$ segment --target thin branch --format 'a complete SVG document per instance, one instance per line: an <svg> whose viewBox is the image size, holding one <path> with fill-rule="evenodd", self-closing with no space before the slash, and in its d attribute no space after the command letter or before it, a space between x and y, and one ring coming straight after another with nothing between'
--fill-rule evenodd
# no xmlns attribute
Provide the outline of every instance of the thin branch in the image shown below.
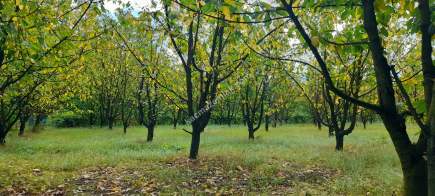
<svg viewBox="0 0 435 196"><path fill-rule="evenodd" d="M182 130L187 133L192 134L190 135L194 134L192 132L187 130L183 128Z"/></svg>
<svg viewBox="0 0 435 196"><path fill-rule="evenodd" d="M222 17L212 15L203 13L203 15L211 18L230 23L247 24L255 24L272 22L272 21L284 19L288 18L287 16L283 16L274 18L266 19L258 21L239 21L226 19ZM176 0L172 0L172 1L189 11L197 13L200 10L197 10L181 3Z"/></svg>
<svg viewBox="0 0 435 196"><path fill-rule="evenodd" d="M385 111L381 106L360 100L345 93L341 90L336 87L333 82L326 64L320 54L317 48L313 44L311 39L300 22L298 18L295 14L292 7L285 0L281 0L281 1L293 22L296 28L299 32L309 47L317 61L322 71L322 73L325 79L326 84L329 90L333 91L334 93L342 98L350 101L355 104L375 111L378 113L384 113Z"/></svg>
<svg viewBox="0 0 435 196"><path fill-rule="evenodd" d="M169 91L180 99L180 100L184 101L188 100L187 99L177 93L173 90L160 83L157 79L157 78L152 77L152 74L148 72L147 68L146 70L147 65L141 60L131 48L128 43L126 39L122 36L116 28L113 28L117 34L121 39L128 50L133 56L140 65L145 68L145 70L151 79L155 81L158 85L164 88Z"/></svg>
<svg viewBox="0 0 435 196"><path fill-rule="evenodd" d="M243 40L246 46L252 51L258 55L262 56L262 57L273 60L284 61L289 61L297 63L300 63L306 65L315 70L319 72L320 73L322 73L322 71L313 65L307 62L300 60L287 58L285 57L273 57L262 53L257 51L253 48L247 43Z"/></svg>
<svg viewBox="0 0 435 196"><path fill-rule="evenodd" d="M427 126L423 123L416 110L412 104L411 100L399 77L396 71L395 70L394 66L391 67L391 72L395 81L397 84L401 93L401 95L405 102L409 111L413 117L415 121L423 132L423 134L429 134L427 128Z"/></svg>

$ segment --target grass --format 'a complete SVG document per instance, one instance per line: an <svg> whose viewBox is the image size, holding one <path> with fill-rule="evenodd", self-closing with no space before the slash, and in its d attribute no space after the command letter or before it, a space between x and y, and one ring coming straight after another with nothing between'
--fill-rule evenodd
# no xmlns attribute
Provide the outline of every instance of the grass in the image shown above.
<svg viewBox="0 0 435 196"><path fill-rule="evenodd" d="M381 124L369 125L366 130L359 128L345 138L344 152L334 152L335 140L327 137L327 130L319 131L312 125L289 125L273 128L268 132L260 130L255 141L248 141L247 130L242 125L233 127L210 125L202 135L199 159L208 164L224 165L223 171L231 177L232 173L226 171L226 167L231 168L246 168L251 174L247 181L248 191L270 193L270 189L252 189L255 187L283 184L276 177L276 173L282 170L286 173L293 173L293 168L285 169L283 165L289 163L305 169L318 168L334 171L333 177L326 182L318 184L307 183L303 180L296 181L294 186L297 192L308 192L321 195L326 193L334 195L364 195L369 192L373 195L390 195L394 192L401 192L402 176L399 161L387 133ZM167 184L163 190L167 192L178 191L177 185L191 180L190 170L185 167L161 167L162 164L179 159L183 160L189 153L190 135L180 130L175 130L167 126L160 126L156 129L154 142L146 143L146 129L139 127L130 128L126 136L119 127L112 130L96 128L72 128L68 129L48 128L36 134L28 134L23 138L17 137L15 132L10 133L5 146L0 147L0 192L11 187L26 187L27 191L35 193L42 192L79 176L90 168L103 167L110 167L121 170L132 169L144 171L154 179ZM42 174L36 175L34 169L41 170ZM411 132L416 132L416 127L411 127Z"/></svg>

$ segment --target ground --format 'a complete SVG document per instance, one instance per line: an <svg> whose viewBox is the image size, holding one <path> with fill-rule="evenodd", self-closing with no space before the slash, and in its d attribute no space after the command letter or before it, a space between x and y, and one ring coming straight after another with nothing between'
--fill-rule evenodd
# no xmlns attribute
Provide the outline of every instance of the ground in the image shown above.
<svg viewBox="0 0 435 196"><path fill-rule="evenodd" d="M329 138L326 129L319 131L312 125L287 125L274 128L267 132L259 130L254 141L249 141L247 129L241 125L232 127L212 125L203 133L198 161L191 161L187 159L190 141L190 135L180 129L175 130L168 126L160 126L156 129L155 140L151 143L146 142L146 129L139 127L130 128L125 136L120 128L110 130L103 128L74 128L68 129L46 128L38 133L28 134L22 138L15 136L16 132L10 133L6 145L0 147L0 195L9 194L44 194L48 195L79 194L91 195L96 194L149 194L156 193L165 194L177 192L183 194L235 194L252 193L292 195L400 195L402 176L398 159L386 131L381 124L373 124L364 130L360 126L350 135L345 138L344 152L334 152L334 138ZM416 127L411 127L414 133Z"/></svg>

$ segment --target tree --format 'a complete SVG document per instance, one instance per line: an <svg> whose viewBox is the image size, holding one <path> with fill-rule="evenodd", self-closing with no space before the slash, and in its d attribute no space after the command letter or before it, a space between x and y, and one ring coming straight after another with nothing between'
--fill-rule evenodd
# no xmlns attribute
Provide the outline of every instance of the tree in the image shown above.
<svg viewBox="0 0 435 196"><path fill-rule="evenodd" d="M47 77L62 69L62 66L56 67L56 63L62 65L68 63L67 57L80 53L73 49L66 47L72 38L78 37L75 33L80 22L94 3L93 0L86 1L76 6L72 6L72 1L61 1L52 0L41 2L31 2L24 4L19 1L4 1L0 2L0 7L1 11L0 18L0 67L1 71L0 82L0 111L0 143L4 145L6 136L12 127L19 119L20 107L25 105L25 101L39 86L45 82L46 78L37 76L45 75ZM51 9L51 5L58 5L59 12ZM70 24L62 23L62 20L74 21ZM59 52L63 48L63 53ZM16 89L21 89L19 93Z"/></svg>
<svg viewBox="0 0 435 196"><path fill-rule="evenodd" d="M248 128L249 139L255 139L254 134L260 127L264 116L265 110L265 106L266 94L270 81L270 77L267 69L260 66L258 66L251 69L249 68L244 72L250 74L245 77L243 86L240 93L241 95L241 106L244 120Z"/></svg>
<svg viewBox="0 0 435 196"><path fill-rule="evenodd" d="M383 24L388 24L389 15L393 13L396 8L391 5L385 5L384 2L378 2L375 7L375 0L361 1L362 7L362 15L363 25L368 37L368 43L372 58L376 79L378 98L378 104L373 104L360 100L345 93L336 87L331 79L327 65L323 58L320 54L314 38L309 35L300 22L294 11L292 0L290 4L284 0L280 0L283 6L300 34L314 56L321 69L323 75L325 79L327 88L340 97L360 106L377 112L380 116L392 140L397 153L398 153L404 175L405 195L427 195L428 186L426 178L427 174L426 162L423 156L426 150L426 144L428 128L422 121L407 97L407 93L400 86L400 80L395 72L394 67L389 64L385 56L385 50L382 41L381 35L378 29L378 19ZM397 105L393 80L399 85L400 94L406 98L407 108L419 125L422 130L419 140L414 145L411 141L406 131L406 127L404 115L397 110ZM431 53L430 38L428 39L428 29L422 27L422 60L423 74L427 81L433 78L433 67L431 57ZM428 3L421 1L419 5L420 11L423 17L423 21L427 21L427 14L425 17L425 11L429 10ZM425 94L427 107L429 107L431 100L431 92L429 87L425 88ZM375 9L387 8L388 11L378 12L378 18ZM431 82L425 82L424 86L432 86ZM408 3L402 2L402 9ZM382 33L389 33L384 27Z"/></svg>
<svg viewBox="0 0 435 196"><path fill-rule="evenodd" d="M124 64L120 71L121 72L120 76L121 78L120 85L121 91L120 89L121 104L120 102L121 112L120 110L121 115L121 119L123 126L123 131L125 135L127 133L127 129L130 125L131 121L130 123L132 117L134 113L134 108L135 102L133 95L135 86L133 85L135 81L132 81L132 79L136 79L133 74L135 70L131 68L131 63L132 59L128 57L131 55L126 54L124 58L125 59L123 64Z"/></svg>
<svg viewBox="0 0 435 196"><path fill-rule="evenodd" d="M210 119L212 110L217 98L219 84L232 75L237 68L241 66L248 57L247 52L246 54L231 43L237 43L238 34L227 30L227 36L225 36L225 29L231 29L225 21L225 17L229 17L228 12L229 7L226 5L223 6L213 3L208 4L209 7L203 7L195 3L184 5L176 2L178 6L182 6L187 9L186 19L187 23L176 23L174 14L171 10L171 4L166 2L164 4L166 30L169 35L170 41L183 67L185 73L186 91L186 97L182 96L178 96L187 103L187 112L190 117L190 123L192 126L192 139L189 158L196 159L198 154L200 140L200 136ZM199 39L200 30L200 26L205 28L205 32L214 28L211 35L209 35L204 39ZM215 11L216 9L217 18L203 20L204 13ZM184 40L188 42L183 42L177 38L187 31L187 36ZM198 98L196 100L193 95L197 93ZM203 40L207 41L204 43L199 43ZM206 51L207 46L211 52Z"/></svg>
<svg viewBox="0 0 435 196"><path fill-rule="evenodd" d="M119 38L123 44L138 63L141 73L140 77L138 79L139 82L135 92L137 103L137 117L139 124L143 125L148 129L147 140L149 142L153 141L155 125L157 125L160 106L163 98L160 87L167 89L166 82L162 82L161 76L166 74L162 67L168 64L168 60L164 60L163 39L158 31L159 29L155 24L156 20L150 17L149 13L145 12L139 17L142 23L137 23L135 18L129 13L119 13L118 18L121 22L122 32L116 26L115 31ZM133 44L140 40L140 45ZM143 48L143 42L147 43ZM146 54L143 56L138 54Z"/></svg>
<svg viewBox="0 0 435 196"><path fill-rule="evenodd" d="M148 130L147 141L150 142L153 140L154 134L154 129L157 123L158 112L157 110L160 103L160 96L159 89L157 83L149 79L146 81L145 88L144 85L144 80L141 80L141 84L140 85L142 89L139 89L139 91L144 91L145 93L145 100L140 99L140 101L145 103L147 109L146 110L146 120L142 120L143 125L147 127ZM145 108L141 108L143 112L143 110Z"/></svg>
<svg viewBox="0 0 435 196"><path fill-rule="evenodd" d="M339 151L343 150L344 136L348 135L352 132L355 127L357 118L357 112L358 108L357 105L353 104L348 100L340 99L336 96L332 96L327 86L325 85L323 93L324 93L324 97L325 103L328 106L326 110L327 115L325 115L326 122L324 123L329 129L330 134L335 135L336 141L336 145L335 149ZM366 67L365 65L367 53L361 52L361 55L354 60L352 60L350 66L346 66L347 63L342 60L343 66L345 70L338 69L342 72L349 73L343 80L336 79L336 84L341 86L345 93L357 98L361 97L359 94L364 72ZM346 125L348 122L350 118L350 125L346 127ZM337 53L338 58L342 59L339 53Z"/></svg>
<svg viewBox="0 0 435 196"><path fill-rule="evenodd" d="M27 106L22 106L19 115L19 122L20 124L19 129L18 136L23 136L25 131L26 125L31 115L30 114L29 107Z"/></svg>

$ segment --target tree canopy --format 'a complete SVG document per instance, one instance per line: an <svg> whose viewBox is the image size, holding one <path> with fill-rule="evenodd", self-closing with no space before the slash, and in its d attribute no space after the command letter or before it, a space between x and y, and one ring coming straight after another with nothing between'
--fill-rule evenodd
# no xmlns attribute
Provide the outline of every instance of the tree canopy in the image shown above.
<svg viewBox="0 0 435 196"><path fill-rule="evenodd" d="M122 124L125 134L131 125L145 126L148 130L147 141L153 141L155 125L182 123L191 127L179 129L191 135L190 159L198 158L201 137L208 124L245 124L250 139L255 139L254 133L264 124L267 130L278 123L313 122L318 128L327 127L329 135L336 138L336 151L344 148L344 136L351 134L357 123L378 120L383 122L403 167L405 195L422 195L433 194L435 170L433 98L435 69L433 63L434 17L431 13L435 6L430 0L400 1L374 0L289 0L264 1L206 0L153 0L141 9L134 8L130 3L120 3L116 10L107 10L103 0L2 0L0 5L0 142L4 145L8 134L17 123L24 125L32 115L39 123L46 115L53 119L57 126L90 126L95 125L112 127ZM406 127L409 123L416 123L421 131L416 141L412 140Z"/></svg>

